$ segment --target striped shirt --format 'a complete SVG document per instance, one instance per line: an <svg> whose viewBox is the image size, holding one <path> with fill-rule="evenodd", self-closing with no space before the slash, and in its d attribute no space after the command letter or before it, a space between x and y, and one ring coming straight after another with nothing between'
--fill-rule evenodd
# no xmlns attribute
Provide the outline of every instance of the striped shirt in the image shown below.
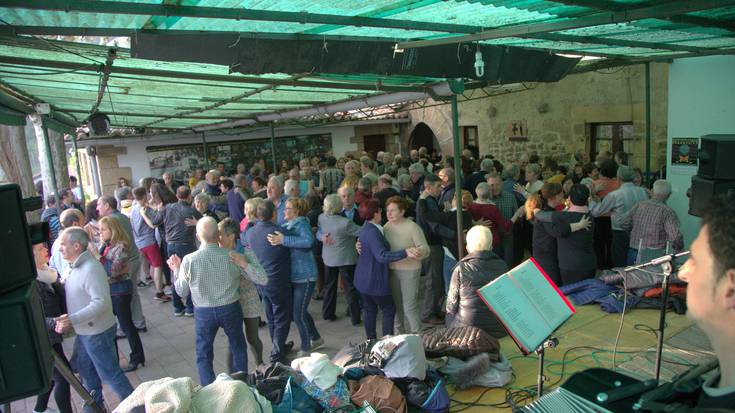
<svg viewBox="0 0 735 413"><path fill-rule="evenodd" d="M519 206L517 201L515 197L512 193L503 190L498 197L491 197L490 200L499 208L501 213L504 218L509 220L515 213Z"/></svg>
<svg viewBox="0 0 735 413"><path fill-rule="evenodd" d="M191 294L194 307L218 307L230 304L239 300L240 296L239 290L241 271L239 267L230 261L229 251L213 243L207 243L195 252L187 255L183 258L180 269L175 282L176 291L180 296L185 297Z"/></svg>
<svg viewBox="0 0 735 413"><path fill-rule="evenodd" d="M620 231L623 230L622 224L628 213L637 203L648 200L648 195L645 189L637 186L631 182L625 182L618 189L608 193L601 202L597 203L592 202L590 206L590 214L594 217L604 216L608 211L612 213L611 219L612 229Z"/></svg>
<svg viewBox="0 0 735 413"><path fill-rule="evenodd" d="M336 193L339 185L343 178L343 174L335 168L328 168L321 173L322 186L324 189L324 195L329 194Z"/></svg>
<svg viewBox="0 0 735 413"><path fill-rule="evenodd" d="M622 229L631 232L630 241L630 247L637 250L640 246L651 249L666 249L666 243L670 241L674 250L678 251L683 248L683 237L679 229L679 220L674 210L661 201L652 199L636 204L622 222Z"/></svg>

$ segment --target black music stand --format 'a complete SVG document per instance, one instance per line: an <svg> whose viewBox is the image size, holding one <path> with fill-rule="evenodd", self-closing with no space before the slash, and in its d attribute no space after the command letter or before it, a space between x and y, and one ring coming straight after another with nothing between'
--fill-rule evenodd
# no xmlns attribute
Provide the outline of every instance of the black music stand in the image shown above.
<svg viewBox="0 0 735 413"><path fill-rule="evenodd" d="M538 356L538 368L537 389L537 393L536 397L539 398L543 395L543 390L545 380L546 382L546 377L544 373L545 351L546 348L555 348L559 342L558 338L550 337L544 341L535 352Z"/></svg>
<svg viewBox="0 0 735 413"><path fill-rule="evenodd" d="M650 266L661 265L663 273L662 287L662 301L660 309L659 326L657 332L657 342L655 368L655 382L659 382L662 358L664 334L667 304L669 295L669 278L676 268L675 258L690 254L689 250L676 254L671 254L663 256L642 264L626 267L623 271L627 272L635 270L639 270Z"/></svg>

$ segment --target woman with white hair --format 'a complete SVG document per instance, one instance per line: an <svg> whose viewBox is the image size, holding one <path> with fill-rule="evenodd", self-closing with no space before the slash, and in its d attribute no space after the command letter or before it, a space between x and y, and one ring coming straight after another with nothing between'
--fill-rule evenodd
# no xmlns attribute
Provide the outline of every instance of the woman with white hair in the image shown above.
<svg viewBox="0 0 735 413"><path fill-rule="evenodd" d="M356 224L352 220L340 215L343 206L340 196L336 194L330 194L324 199L323 212L318 219L317 239L323 242L322 256L325 267L325 274L322 315L324 320L336 321L337 284L340 274L344 283L345 295L349 310L352 324L357 326L361 321L361 312L358 293L354 286L354 280L355 266L357 262L357 253L355 247L356 239L360 232L361 227Z"/></svg>
<svg viewBox="0 0 735 413"><path fill-rule="evenodd" d="M466 237L466 247L468 254L459 261L452 273L449 290L447 297L445 322L448 328L454 327L471 326L482 329L490 335L497 338L504 337L507 333L502 325L477 294L477 290L509 270L506 263L492 251L493 235L488 227L480 225L475 225L469 230Z"/></svg>

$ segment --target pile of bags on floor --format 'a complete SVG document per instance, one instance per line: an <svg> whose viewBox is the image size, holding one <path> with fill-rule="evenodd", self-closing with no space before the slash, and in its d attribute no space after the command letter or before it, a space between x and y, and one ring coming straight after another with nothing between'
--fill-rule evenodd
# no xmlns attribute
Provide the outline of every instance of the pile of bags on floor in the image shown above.
<svg viewBox="0 0 735 413"><path fill-rule="evenodd" d="M589 279L560 287L561 292L565 294L575 305L581 305L593 303L599 304L602 310L609 313L622 313L624 305L626 311L635 308L660 308L662 303L662 273L663 269L658 266L654 266L649 270L639 270L625 271L621 268L610 270L606 270L597 278ZM675 272L669 279L669 295L666 306L678 314L686 314L686 284Z"/></svg>
<svg viewBox="0 0 735 413"><path fill-rule="evenodd" d="M510 364L500 356L498 341L481 330L472 327L452 328L436 328L417 334L390 336L343 347L331 360L325 354L313 353L309 356L293 360L290 366L279 363L262 364L252 373L220 374L214 382L202 388L195 388L190 378L166 378L141 384L115 411L120 413L135 412L197 413L202 412L304 413L319 412L377 412L405 413L410 409L433 413L448 412L450 401L443 374L459 389L472 386L501 387L510 381L512 372Z"/></svg>

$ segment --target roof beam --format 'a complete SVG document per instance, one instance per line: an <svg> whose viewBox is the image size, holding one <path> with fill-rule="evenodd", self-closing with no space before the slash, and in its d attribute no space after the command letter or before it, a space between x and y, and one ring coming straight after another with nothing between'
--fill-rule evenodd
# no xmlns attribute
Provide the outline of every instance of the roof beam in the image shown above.
<svg viewBox="0 0 735 413"><path fill-rule="evenodd" d="M160 4L82 0L0 0L0 7L42 10L49 10L63 12L73 12L182 17L235 20L270 21L286 22L304 24L322 24L331 25L373 27L457 33L466 33L471 26L453 24L378 18L357 16L350 16L301 12L293 12L236 8L212 7Z"/></svg>
<svg viewBox="0 0 735 413"><path fill-rule="evenodd" d="M160 119L144 124L143 127L147 127L173 118L179 118L194 114L203 112L232 103L235 103L241 100L261 93L270 90L275 90L277 86L269 85L254 90L248 91L226 99L215 102L202 108L179 112L173 115L164 117ZM291 80L297 80L308 75L302 74L300 75L291 76Z"/></svg>
<svg viewBox="0 0 735 413"><path fill-rule="evenodd" d="M138 33L164 35L221 34L231 34L236 33L243 39L265 39L298 41L302 40L335 41L367 41L384 42L386 38L350 36L306 34L300 33L268 33L246 32L197 31L185 30L145 30L117 28L56 27L36 26L6 26L0 26L0 35L50 35L73 36L111 36L130 37ZM677 51L704 51L710 49L666 43L633 41L589 36L581 36L552 33L539 33L532 35L520 36L518 37L588 44L593 44L668 50ZM599 53L579 51L574 53L592 56L603 56ZM477 26L477 31L483 30Z"/></svg>
<svg viewBox="0 0 735 413"><path fill-rule="evenodd" d="M221 75L153 69L148 69L114 66L112 73L132 74L133 75L169 78L202 80L218 82L261 84L280 86L297 86L322 89L347 89L376 91L377 84L362 84L335 82L280 79L272 79L260 77L254 77L235 75ZM91 72L96 72L98 67L84 63L5 56L0 56L0 63L52 68L66 69ZM425 87L408 87L388 85L380 85L379 90L384 91L423 91Z"/></svg>
<svg viewBox="0 0 735 413"><path fill-rule="evenodd" d="M692 52L697 53L715 50L715 49L665 43L649 42L644 42L611 38L607 37L583 36L569 35L558 33L538 33L528 37L553 41L578 43L604 45L627 47L658 49L685 52Z"/></svg>
<svg viewBox="0 0 735 413"><path fill-rule="evenodd" d="M578 65L570 71L570 74L574 74L609 68L627 66L635 64L639 64L649 62L662 62L685 58L698 57L712 55L735 55L735 48L719 49L710 52L698 53L690 53L670 54L636 58L628 59L610 59L582 65Z"/></svg>
<svg viewBox="0 0 735 413"><path fill-rule="evenodd" d="M700 0L695 2L682 0L663 4L620 11L609 11L597 13L578 18L522 24L509 25L468 35L455 36L426 40L403 42L398 44L398 48L414 48L471 42L510 37L520 37L543 33L610 24L623 23L645 19L664 19L670 16L696 11L723 7L735 4L735 0Z"/></svg>
<svg viewBox="0 0 735 413"><path fill-rule="evenodd" d="M718 28L730 31L735 31L735 22L699 16L682 14L669 16L665 19L675 23L680 23L695 26ZM626 9L626 4L608 0L552 0L553 2L573 6L580 6L596 10L618 11L622 11ZM656 3L663 3L660 0Z"/></svg>

